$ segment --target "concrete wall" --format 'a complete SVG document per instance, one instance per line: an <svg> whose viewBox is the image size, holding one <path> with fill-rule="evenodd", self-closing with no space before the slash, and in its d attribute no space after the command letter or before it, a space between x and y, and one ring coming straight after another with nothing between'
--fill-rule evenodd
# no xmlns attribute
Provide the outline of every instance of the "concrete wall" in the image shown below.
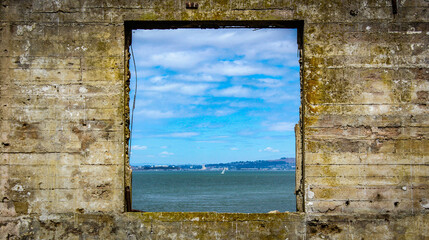
<svg viewBox="0 0 429 240"><path fill-rule="evenodd" d="M273 238L293 235L297 238L337 237L347 233L365 237L379 233L387 239L397 236L428 238L428 223L429 193L429 61L429 2L422 0L368 0L364 1L336 0L323 1L299 0L200 0L198 9L186 9L184 0L121 0L115 1L81 0L32 0L2 0L0 7L0 152L0 219L1 237L23 237L26 233L33 237L54 236L57 227L74 236L82 236L91 231L91 222L105 221L130 233L136 232L141 220L126 215L125 189L130 183L126 141L128 134L128 78L125 21L247 21L266 20L303 21L302 78L301 156L303 213L293 221L286 221L291 215L242 215L250 222L266 221L270 231L241 228L243 233L257 232L258 237ZM186 215L174 215L177 220L164 221L161 214L153 214L155 225L178 231ZM216 238L212 231L222 234L230 228L221 227L223 220L214 220L217 231L190 225L207 238ZM286 236L280 229L303 225L307 227ZM339 230L320 223L339 221L334 219L345 219ZM43 226L33 234L28 233L35 226ZM394 14L393 2L397 2L397 13ZM175 235L182 239L195 237ZM157 238L171 238L160 234Z"/></svg>
<svg viewBox="0 0 429 240"><path fill-rule="evenodd" d="M429 218L427 214L401 215L345 215L307 216L303 213L256 214L212 213L140 213L130 212L123 214L67 214L27 215L20 218L2 218L0 228L0 239L181 239L185 240L194 239L241 239L245 240L252 239L270 239L274 240L283 239L293 240L298 239L389 239L429 239Z"/></svg>

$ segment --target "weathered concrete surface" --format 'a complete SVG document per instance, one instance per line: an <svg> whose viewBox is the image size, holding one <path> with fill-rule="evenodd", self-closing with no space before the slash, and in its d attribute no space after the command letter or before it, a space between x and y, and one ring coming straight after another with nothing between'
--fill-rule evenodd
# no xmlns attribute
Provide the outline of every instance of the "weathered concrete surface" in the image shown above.
<svg viewBox="0 0 429 240"><path fill-rule="evenodd" d="M353 216L348 215L313 216L307 220L304 213L256 214L181 213L127 213L125 214L68 214L34 215L11 219L2 219L0 227L0 239L7 239L186 239L291 239L429 239L429 232L427 227L429 223L429 215L357 215Z"/></svg>
<svg viewBox="0 0 429 240"><path fill-rule="evenodd" d="M316 1L308 0L200 0L198 10L185 9L184 0L121 0L117 1L85 0L30 1L2 0L0 8L0 209L2 236L23 236L34 227L49 224L48 228L38 227L34 237L54 236L56 229L47 218L53 217L71 238L91 233L91 223L99 221L122 227L133 234L142 220L123 213L126 208L124 188L130 185L126 141L128 137L128 69L125 29L125 21L221 21L303 20L303 41L301 74L302 92L302 106L300 128L302 184L299 188L305 214L306 237L343 239L353 235L368 238L377 235L380 239L427 238L427 217L429 206L429 15L429 2L425 0L398 0L398 12L394 15L391 0L367 0L363 1L337 0ZM184 217L176 214L177 220L158 225L180 235L179 227ZM195 228L208 238L215 238L215 231L223 236L231 229L219 227L214 231ZM338 228L317 224L312 218L327 222L341 219ZM280 219L269 219L269 231L280 231ZM81 216L82 228L75 227L75 216ZM270 237L261 229L258 237ZM97 230L104 234L109 228ZM296 237L302 237L302 231L298 231ZM320 213L334 216L320 217Z"/></svg>

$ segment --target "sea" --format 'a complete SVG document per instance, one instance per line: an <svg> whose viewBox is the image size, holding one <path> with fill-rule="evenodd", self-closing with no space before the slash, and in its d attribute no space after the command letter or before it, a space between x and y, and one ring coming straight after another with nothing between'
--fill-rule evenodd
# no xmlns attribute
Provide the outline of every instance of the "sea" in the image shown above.
<svg viewBox="0 0 429 240"><path fill-rule="evenodd" d="M152 212L194 212L265 213L275 210L282 212L289 211L296 211L296 201L294 193L295 183L295 171L225 171L222 175L222 171L134 171L132 174L132 208L138 210Z"/></svg>

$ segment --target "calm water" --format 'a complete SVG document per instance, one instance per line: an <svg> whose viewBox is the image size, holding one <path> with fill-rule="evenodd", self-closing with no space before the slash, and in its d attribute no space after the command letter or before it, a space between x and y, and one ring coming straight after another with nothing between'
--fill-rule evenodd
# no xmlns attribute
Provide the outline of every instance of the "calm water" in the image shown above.
<svg viewBox="0 0 429 240"><path fill-rule="evenodd" d="M171 212L205 212L209 211L222 212L265 213L272 210L287 211L296 211L296 202L294 193L295 181L295 171L226 171L223 175L219 172L215 171L143 171L141 172L133 172L133 181L132 192L133 208L144 211Z"/></svg>

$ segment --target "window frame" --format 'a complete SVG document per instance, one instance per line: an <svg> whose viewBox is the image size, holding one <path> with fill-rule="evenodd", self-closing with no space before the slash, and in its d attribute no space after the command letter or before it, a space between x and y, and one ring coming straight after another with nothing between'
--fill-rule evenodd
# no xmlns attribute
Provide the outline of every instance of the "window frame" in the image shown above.
<svg viewBox="0 0 429 240"><path fill-rule="evenodd" d="M303 81L303 67L304 50L303 46L304 42L303 34L304 28L304 21L300 20L288 21L277 20L273 21L267 20L247 21L125 21L124 24L124 74L124 112L123 116L124 123L124 212L139 212L140 210L132 209L132 173L129 158L130 120L130 110L129 106L130 96L130 55L129 48L132 43L132 31L140 29L150 30L159 29L176 29L183 28L206 29L231 28L274 28L297 29L297 39L299 55L300 73L300 99L299 122L295 127L295 135L296 155L295 153L296 167L295 171L296 179L295 184L296 206L297 212L305 212L304 195L304 144L304 114Z"/></svg>

